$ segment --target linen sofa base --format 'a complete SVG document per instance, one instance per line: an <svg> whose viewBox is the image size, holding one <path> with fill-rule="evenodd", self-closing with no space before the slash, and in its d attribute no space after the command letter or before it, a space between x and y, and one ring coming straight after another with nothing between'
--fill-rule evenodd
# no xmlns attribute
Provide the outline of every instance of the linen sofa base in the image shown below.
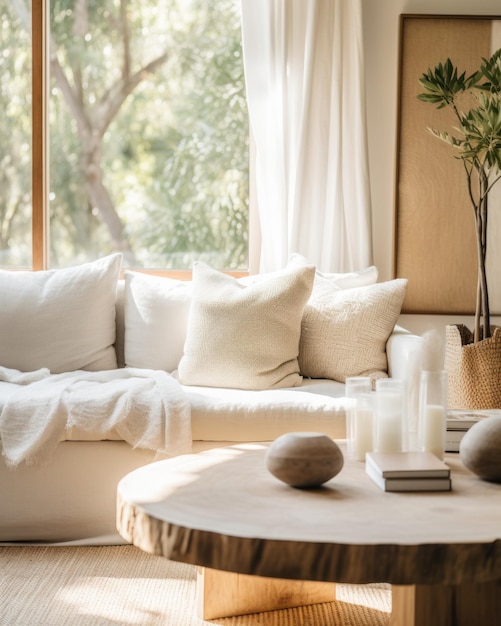
<svg viewBox="0 0 501 626"><path fill-rule="evenodd" d="M115 527L116 490L119 480L130 471L161 458L155 452L131 448L129 444L118 440L81 441L78 433L67 433L75 440L59 442L51 461L42 467L21 465L18 469L10 470L0 456L0 542L28 542L91 545L123 543ZM285 391L288 399L273 409L266 401L273 392L244 392L247 399L239 400L236 390L216 390L208 388L185 388L189 396L192 409L193 452L244 442L272 440L283 433L298 430L320 431L336 439L345 438L345 408L344 385L331 381L306 380L302 387ZM387 345L389 375L408 379L410 356L420 345L420 338L400 328L396 328ZM267 411L261 411L261 407L267 405ZM304 410L297 410L301 402Z"/></svg>
<svg viewBox="0 0 501 626"><path fill-rule="evenodd" d="M124 543L116 531L116 491L119 480L128 473L143 465L166 457L149 450L133 449L125 441L105 440L101 441L63 441L59 443L50 461L43 466L21 465L16 469L10 469L0 459L0 543L15 542L85 545L107 545ZM218 439L193 441L192 452L198 452L216 447L239 444L248 441L267 441L289 430L286 421L271 417L265 433L251 438L247 436L252 424L244 427L240 436L232 429L225 428L225 417L223 413L217 435L229 430L236 436L231 440ZM345 411L341 410L334 414L328 411L302 423L303 430L322 430L334 438L343 438L345 434ZM297 416L290 426L298 429L302 428ZM202 431L208 416L202 413ZM259 421L266 423L265 416L260 416Z"/></svg>

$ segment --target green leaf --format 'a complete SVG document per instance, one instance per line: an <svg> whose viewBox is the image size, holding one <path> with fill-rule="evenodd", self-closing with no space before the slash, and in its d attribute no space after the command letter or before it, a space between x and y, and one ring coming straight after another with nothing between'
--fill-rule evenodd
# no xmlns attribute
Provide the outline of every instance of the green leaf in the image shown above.
<svg viewBox="0 0 501 626"><path fill-rule="evenodd" d="M487 174L491 170L497 172L501 171L501 48L488 59L481 59L480 69L467 77L465 72L460 73L449 59L434 68L430 68L418 79L425 91L416 97L422 102L432 104L438 109L449 107L454 111L459 125L454 129L457 135L442 130L428 129L434 136L452 147L456 157L460 158L478 170L484 169ZM467 111L461 111L456 102L457 96L466 92L473 96L474 105Z"/></svg>
<svg viewBox="0 0 501 626"><path fill-rule="evenodd" d="M418 80L426 92L418 95L418 99L427 102L431 102L437 104L437 108L442 108L449 105L454 105L455 99L457 95L465 91L467 82L472 80L470 76L467 80L465 72L459 75L457 69L448 58L444 64L440 63L433 69L429 68Z"/></svg>

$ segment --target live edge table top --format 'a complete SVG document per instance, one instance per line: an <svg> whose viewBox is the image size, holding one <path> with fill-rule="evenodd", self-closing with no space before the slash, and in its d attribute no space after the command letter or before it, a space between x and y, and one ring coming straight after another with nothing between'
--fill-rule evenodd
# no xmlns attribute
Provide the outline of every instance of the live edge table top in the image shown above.
<svg viewBox="0 0 501 626"><path fill-rule="evenodd" d="M244 444L174 458L144 466L127 475L119 484L117 526L123 537L143 550L175 560L221 570L268 577L353 583L386 582L398 585L456 585L501 580L501 485L482 481L465 469L456 453L445 456L451 468L452 492L385 493L365 473L365 463L347 460L340 473L320 488L311 490L294 489L274 478L265 467L266 445Z"/></svg>

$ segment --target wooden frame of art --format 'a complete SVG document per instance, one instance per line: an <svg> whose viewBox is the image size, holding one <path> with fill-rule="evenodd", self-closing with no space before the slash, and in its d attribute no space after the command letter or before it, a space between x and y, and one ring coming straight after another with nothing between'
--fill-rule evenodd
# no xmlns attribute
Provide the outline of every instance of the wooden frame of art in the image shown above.
<svg viewBox="0 0 501 626"><path fill-rule="evenodd" d="M450 130L454 125L454 116L446 109L440 109L418 100L416 96L424 91L418 80L429 68L449 59L468 75L478 69L482 57L487 58L501 46L501 16L466 16L400 15L400 32L398 104L394 275L409 279L407 294L403 309L404 313L473 314L475 310L477 275L477 255L474 221L462 162L454 157L452 148L429 133L426 129ZM488 273L491 313L501 314L501 282L498 278L501 265L501 188L495 188L490 197L488 256Z"/></svg>

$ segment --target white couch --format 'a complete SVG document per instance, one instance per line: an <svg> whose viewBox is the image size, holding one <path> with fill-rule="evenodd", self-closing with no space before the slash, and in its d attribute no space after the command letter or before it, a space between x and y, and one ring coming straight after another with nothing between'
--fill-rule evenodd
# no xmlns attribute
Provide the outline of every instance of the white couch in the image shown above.
<svg viewBox="0 0 501 626"><path fill-rule="evenodd" d="M49 460L41 464L20 463L14 470L0 459L0 542L39 542L92 544L121 542L115 528L115 503L117 482L128 472L159 457L157 450L134 448L114 431L95 433L76 428L66 428ZM331 378L303 376L294 386L253 389L242 389L180 383L190 407L192 446L194 452L213 447L251 441L269 441L288 431L321 431L334 438L345 438L345 401L343 381ZM63 357L73 358L76 350L86 351L88 341L75 330L72 323L100 322L104 307L99 295L92 291L86 294L87 282L80 283L79 267L76 274L67 269L16 277L35 289L28 297L26 285L18 294L14 275L0 271L0 288L4 297L16 300L10 309L6 305L0 312L0 326L7 330L0 340L0 365L20 371L33 371L46 366L56 375L73 367L57 360ZM112 359L119 366L161 368L174 371L185 348L194 297L191 284L128 272L113 295L114 339ZM395 308L389 315L386 287L371 287L378 276L374 267L362 272L343 275L316 275L316 279L325 287L332 283L335 293L341 299L331 311L328 306L335 300L313 289L307 303L313 307L306 325L304 307L301 329L302 336L315 329L315 293L323 319L327 309L334 317L330 320L341 333L345 324L365 324L369 318L360 316L360 295L377 300L369 315L377 315L378 337L351 338L340 357L341 365L355 351L364 351L367 361L376 356L380 364L381 340L384 363L363 372L347 371L348 375L365 374L406 378L410 354L419 339L395 325L401 305L401 286L392 281L385 285L399 288ZM103 268L98 262L87 265L104 271L109 282L103 286L108 289L118 277L116 259L108 260ZM18 390L19 386L4 380L0 385L0 410ZM113 368L90 350L92 365L85 367L78 363L74 369L97 371ZM318 364L324 359L329 365L332 348L329 337L323 337L321 345L312 346L318 351ZM36 311L34 334L30 337L29 316L13 325L12 318L29 307ZM63 310L68 299L81 297L73 309ZM63 278L64 290L50 283ZM91 323L88 329L91 340L96 333ZM102 273L90 283L104 280ZM24 334L13 338L20 326ZM61 333L66 335L66 342L59 343ZM166 333L170 338L170 348L166 348ZM339 314L345 306L349 316ZM23 362L22 350L30 354ZM307 361L304 357L302 367L308 369ZM89 293L100 303L94 305Z"/></svg>

